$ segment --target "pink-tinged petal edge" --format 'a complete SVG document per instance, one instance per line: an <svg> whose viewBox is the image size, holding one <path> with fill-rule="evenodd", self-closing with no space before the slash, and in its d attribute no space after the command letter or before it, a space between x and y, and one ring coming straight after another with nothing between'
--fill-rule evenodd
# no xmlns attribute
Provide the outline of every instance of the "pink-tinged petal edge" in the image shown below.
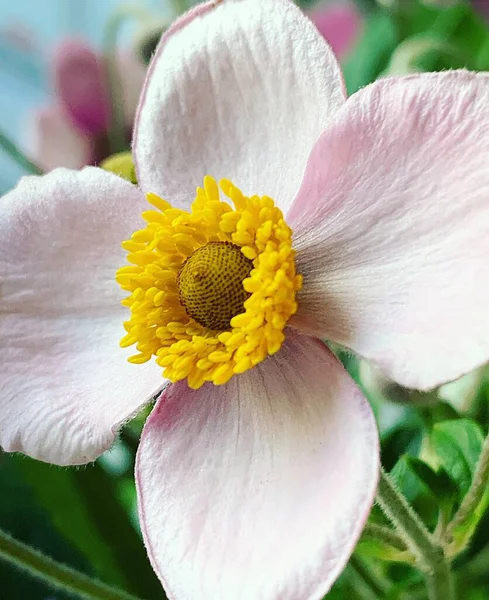
<svg viewBox="0 0 489 600"><path fill-rule="evenodd" d="M105 69L102 59L98 57L88 44L81 40L66 40L56 49L53 63L55 84L60 103L69 118L82 134L90 136L96 136L105 132L109 124L111 110L107 78Z"/></svg>
<svg viewBox="0 0 489 600"><path fill-rule="evenodd" d="M225 387L208 384L196 392L181 382L167 387L145 425L137 458L136 475L142 531L152 565L171 599L232 600L259 598L263 600L319 600L326 593L345 566L367 519L376 491L379 463L378 437L372 410L341 365L324 345L316 339L291 333L279 353L245 374L234 377Z"/></svg>
<svg viewBox="0 0 489 600"><path fill-rule="evenodd" d="M185 208L193 201L196 187L207 173L218 178L229 178L246 193L272 196L283 210L291 203L299 187L310 151L321 131L344 102L345 94L341 72L332 51L314 26L295 5L287 0L229 0L200 5L179 19L163 36L150 67L138 109L133 147L139 182L144 191L157 193L172 203Z"/></svg>
<svg viewBox="0 0 489 600"><path fill-rule="evenodd" d="M125 264L125 253L121 246L139 224L139 214L145 207L145 198L136 187L110 173L89 167L79 172L57 169L42 177L24 177L15 189L3 197L0 215L0 387L0 447L7 452L22 452L37 459L62 465L91 462L112 444L120 425L137 412L164 382L160 370L153 362L136 366L126 362L131 350L119 348L119 340L124 334L123 324L128 311L119 304L123 295L115 281L115 269Z"/></svg>
<svg viewBox="0 0 489 600"><path fill-rule="evenodd" d="M353 4L348 2L339 4L326 4L311 11L309 16L320 32L331 46L335 54L340 58L346 55L351 48L358 37L362 26L362 20L358 12Z"/></svg>
<svg viewBox="0 0 489 600"><path fill-rule="evenodd" d="M31 130L29 134L30 139L28 143L32 160L44 171L49 171L57 167L63 167L76 169L81 168L91 162L92 150L90 139L76 128L67 117L64 112L55 107L47 107L36 112L33 116Z"/></svg>
<svg viewBox="0 0 489 600"><path fill-rule="evenodd" d="M489 218L489 74L455 71L381 80L353 95L323 134L311 155L302 187L287 219L295 231L298 269L305 276L297 313L290 324L347 346L378 365L387 376L405 386L425 390L455 379L489 360L489 316L486 299L489 292L489 271L487 267Z"/></svg>

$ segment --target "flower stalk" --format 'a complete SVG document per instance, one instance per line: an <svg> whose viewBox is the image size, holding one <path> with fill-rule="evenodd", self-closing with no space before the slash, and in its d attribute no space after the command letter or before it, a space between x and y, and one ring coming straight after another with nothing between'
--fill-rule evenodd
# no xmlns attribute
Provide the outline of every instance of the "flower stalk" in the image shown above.
<svg viewBox="0 0 489 600"><path fill-rule="evenodd" d="M97 581L67 566L57 562L35 549L14 539L4 531L0 529L0 559L5 561L45 583L55 589L67 592L87 600L138 600L138 598Z"/></svg>
<svg viewBox="0 0 489 600"><path fill-rule="evenodd" d="M407 551L407 547L401 536L397 534L397 532L387 527L373 523L367 523L363 531L362 538L376 540L400 552L404 552Z"/></svg>
<svg viewBox="0 0 489 600"><path fill-rule="evenodd" d="M401 494L392 480L382 468L377 493L377 502L388 518L396 528L400 536L417 559L417 565L425 574L430 600L455 600L455 595L450 567L442 549L438 544L409 504L405 497Z"/></svg>
<svg viewBox="0 0 489 600"><path fill-rule="evenodd" d="M5 132L0 129L0 147L18 164L28 173L36 175L42 174L41 169L30 160L18 147Z"/></svg>

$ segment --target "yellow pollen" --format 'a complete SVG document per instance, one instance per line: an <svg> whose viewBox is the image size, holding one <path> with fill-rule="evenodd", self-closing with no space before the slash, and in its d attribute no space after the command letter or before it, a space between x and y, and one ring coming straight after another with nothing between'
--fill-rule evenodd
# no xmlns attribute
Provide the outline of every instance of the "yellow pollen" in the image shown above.
<svg viewBox="0 0 489 600"><path fill-rule="evenodd" d="M122 302L130 311L130 317L124 324L125 334L120 343L121 347L136 346L137 353L129 358L130 363L141 364L154 357L164 376L174 382L185 379L190 387L198 388L208 381L218 385L226 383L232 376L245 372L279 350L285 338L284 330L289 319L297 310L295 297L302 284L302 277L295 272L295 252L292 247L292 232L271 198L255 196L247 197L227 179L219 182L220 189L233 205L222 200L218 185L212 177L206 175L203 188L198 188L190 212L175 208L155 194L148 194L147 199L153 208L142 215L147 225L122 244L128 252L128 264L117 271L116 280L130 295Z"/></svg>
<svg viewBox="0 0 489 600"><path fill-rule="evenodd" d="M230 321L236 315L244 312L244 302L251 295L243 288L243 280L248 278L253 267L253 262L242 254L240 247L228 242L211 242L199 248L186 260L177 278L177 284L180 300L188 315L198 323L211 330L221 331L230 329Z"/></svg>

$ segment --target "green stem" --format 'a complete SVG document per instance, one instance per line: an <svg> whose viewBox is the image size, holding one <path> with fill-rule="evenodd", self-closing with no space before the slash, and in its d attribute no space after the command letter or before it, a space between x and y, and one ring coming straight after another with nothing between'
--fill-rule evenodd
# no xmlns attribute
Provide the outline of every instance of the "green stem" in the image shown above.
<svg viewBox="0 0 489 600"><path fill-rule="evenodd" d="M426 577L429 600L451 600L455 598L455 591L453 578L447 561L441 561L433 573Z"/></svg>
<svg viewBox="0 0 489 600"><path fill-rule="evenodd" d="M7 135L0 128L0 147L19 165L30 174L38 175L42 174L42 170L29 159Z"/></svg>
<svg viewBox="0 0 489 600"><path fill-rule="evenodd" d="M372 523L367 523L362 533L362 537L368 538L379 541L401 552L406 551L407 547L402 538L393 530L384 526Z"/></svg>
<svg viewBox="0 0 489 600"><path fill-rule="evenodd" d="M449 524L443 537L446 544L451 544L453 541L453 535L456 529L470 521L474 512L481 502L487 488L489 480L489 436L487 436L482 447L471 485L458 510Z"/></svg>
<svg viewBox="0 0 489 600"><path fill-rule="evenodd" d="M110 587L55 561L33 548L14 539L0 528L0 559L5 561L39 579L54 589L65 591L87 600L138 600L137 598L124 592Z"/></svg>
<svg viewBox="0 0 489 600"><path fill-rule="evenodd" d="M454 591L450 569L442 548L438 545L419 517L412 508L404 496L400 493L392 480L382 468L377 493L377 501L388 518L396 528L399 534L416 558L418 567L425 572L430 600L455 600Z"/></svg>

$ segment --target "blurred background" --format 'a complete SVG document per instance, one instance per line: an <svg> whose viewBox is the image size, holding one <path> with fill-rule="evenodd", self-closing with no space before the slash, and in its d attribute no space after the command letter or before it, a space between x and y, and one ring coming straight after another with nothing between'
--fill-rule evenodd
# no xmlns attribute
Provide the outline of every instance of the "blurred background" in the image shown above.
<svg viewBox="0 0 489 600"><path fill-rule="evenodd" d="M0 2L0 132L3 141L0 150L0 194L8 191L25 172L46 171L57 166L81 167L85 164L98 164L110 155L130 147L131 127L139 93L150 56L162 32L175 17L190 6L185 0L32 0ZM133 466L144 415L125 428L116 446L93 465L74 469L60 469L19 456L0 454L0 527L58 560L149 600L164 599L162 589L150 567L141 540L136 513ZM306 1L301 3L335 51L343 67L349 94L379 77L463 67L474 70L489 70L489 0L475 2L450 0L339 0L317 3ZM436 427L448 429L456 445L459 431L476 437L480 444L488 426L489 385L485 371L474 373L454 391L436 391L437 404L427 401L416 407L408 406L392 387L385 386L353 357L338 350L347 368L363 387L376 411L382 438L383 461L428 524L434 525L440 501L423 484L422 460L429 464L425 445ZM327 598L347 600L370 597L362 592L362 580L370 577L378 598L403 599L424 598L419 573L394 563L380 568L375 548L361 543L350 566ZM463 600L487 600L489 596L489 519L484 516L477 525L475 543L459 562L467 585ZM64 600L64 596L0 563L0 600ZM383 520L374 510L373 519Z"/></svg>
<svg viewBox="0 0 489 600"><path fill-rule="evenodd" d="M101 51L108 22L127 7L138 7L145 11L154 22L160 19L170 22L180 10L181 4L172 5L164 0L140 0L131 4L125 0L17 0L10 2L0 2L0 128L26 151L32 142L32 121L35 111L53 102L54 90L52 57L58 45L65 39L83 39L90 43L95 50ZM13 186L24 171L0 152L0 193L4 193ZM137 18L129 18L121 31L120 40L122 46L130 48L139 23Z"/></svg>

